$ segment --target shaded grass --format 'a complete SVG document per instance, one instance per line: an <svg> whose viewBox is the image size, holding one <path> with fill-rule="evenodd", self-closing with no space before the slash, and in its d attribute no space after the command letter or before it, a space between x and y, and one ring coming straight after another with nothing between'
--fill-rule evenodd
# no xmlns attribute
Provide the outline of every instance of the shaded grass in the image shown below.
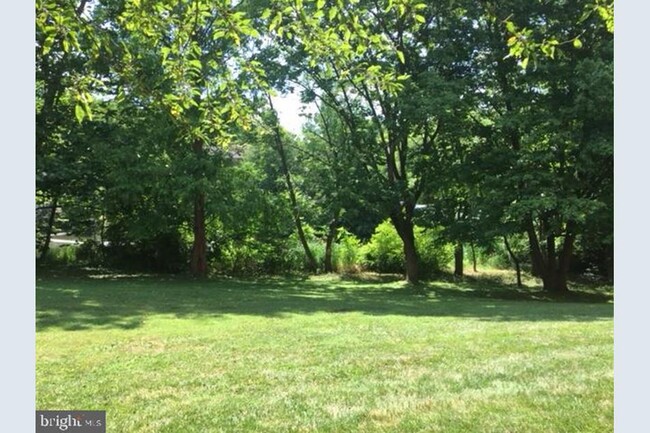
<svg viewBox="0 0 650 433"><path fill-rule="evenodd" d="M107 409L108 432L418 432L611 432L613 422L612 303L535 299L534 290L504 299L483 296L494 291L512 293L509 288L473 281L433 283L414 289L395 279L362 276L351 279L332 277L197 281L172 277L92 275L38 277L37 286L37 408L42 409Z"/></svg>

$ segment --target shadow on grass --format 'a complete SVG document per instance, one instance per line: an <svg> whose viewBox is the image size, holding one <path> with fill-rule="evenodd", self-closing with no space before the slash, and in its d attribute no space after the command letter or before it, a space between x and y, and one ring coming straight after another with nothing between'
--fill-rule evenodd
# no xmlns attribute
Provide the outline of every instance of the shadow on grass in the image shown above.
<svg viewBox="0 0 650 433"><path fill-rule="evenodd" d="M356 312L369 315L397 315L415 317L465 317L479 320L502 321L591 321L612 319L613 307L606 296L588 298L581 294L575 299L549 299L539 292L528 290L519 291L507 286L486 285L477 280L445 281L409 287L394 276L361 276L310 278L293 276L280 278L195 280L186 278L146 275L124 275L87 272L73 275L55 274L37 275L36 300L36 328L42 330L53 327L69 330L101 328L133 329L141 326L149 315L170 315L177 318L194 317L218 317L228 315L251 315L267 317L285 317L290 314L341 313Z"/></svg>

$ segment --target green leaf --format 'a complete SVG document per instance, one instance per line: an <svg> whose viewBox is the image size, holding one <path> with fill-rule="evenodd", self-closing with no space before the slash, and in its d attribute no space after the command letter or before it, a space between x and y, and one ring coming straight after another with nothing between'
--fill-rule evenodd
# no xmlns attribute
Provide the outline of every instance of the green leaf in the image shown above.
<svg viewBox="0 0 650 433"><path fill-rule="evenodd" d="M240 28L241 33L250 36L254 38L259 38L260 36L259 32L254 28L249 26L244 26Z"/></svg>
<svg viewBox="0 0 650 433"><path fill-rule="evenodd" d="M332 6L329 11L329 12L328 16L330 21L334 19L338 13L338 9L336 6Z"/></svg>
<svg viewBox="0 0 650 433"><path fill-rule="evenodd" d="M521 68L525 70L527 67L529 61L529 57L524 57L521 61Z"/></svg>
<svg viewBox="0 0 650 433"><path fill-rule="evenodd" d="M51 49L53 45L55 37L54 34L49 34L46 38L43 45L43 55L46 55Z"/></svg>
<svg viewBox="0 0 650 433"><path fill-rule="evenodd" d="M396 50L396 53L401 63L404 64L405 62L405 58L403 52L399 50Z"/></svg>
<svg viewBox="0 0 650 433"><path fill-rule="evenodd" d="M282 20L282 13L280 12L278 13L277 13L271 22L269 26L269 30L272 31L277 27L279 26Z"/></svg>
<svg viewBox="0 0 650 433"><path fill-rule="evenodd" d="M578 49L582 48L583 45L579 38L575 38L573 41L573 46Z"/></svg>
<svg viewBox="0 0 650 433"><path fill-rule="evenodd" d="M317 9L319 10L323 9L323 8L325 4L325 0L318 0L316 4Z"/></svg>
<svg viewBox="0 0 650 433"><path fill-rule="evenodd" d="M81 123L83 120L85 115L85 111L82 105L81 104L77 104L76 106L75 104L75 116L78 122Z"/></svg>
<svg viewBox="0 0 650 433"><path fill-rule="evenodd" d="M414 18L417 22L424 23L425 23L426 20L425 20L424 16L416 14L415 13Z"/></svg>

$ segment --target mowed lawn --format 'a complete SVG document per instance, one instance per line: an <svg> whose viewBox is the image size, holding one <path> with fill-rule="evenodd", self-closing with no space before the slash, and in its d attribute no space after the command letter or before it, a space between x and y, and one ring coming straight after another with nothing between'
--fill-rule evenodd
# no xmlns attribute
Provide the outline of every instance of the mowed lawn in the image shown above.
<svg viewBox="0 0 650 433"><path fill-rule="evenodd" d="M544 432L613 432L613 304L596 296L567 300L537 300L535 294L490 286L488 282L430 283L414 291L399 280L373 277L348 279L338 277L288 278L249 280L225 279L202 281L151 276L95 275L37 277L37 409L107 410L107 432L448 432Z"/></svg>

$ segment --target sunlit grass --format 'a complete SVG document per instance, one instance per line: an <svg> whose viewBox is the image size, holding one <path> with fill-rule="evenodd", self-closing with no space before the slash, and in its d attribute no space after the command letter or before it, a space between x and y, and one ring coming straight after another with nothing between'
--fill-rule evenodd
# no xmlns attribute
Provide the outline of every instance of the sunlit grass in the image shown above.
<svg viewBox="0 0 650 433"><path fill-rule="evenodd" d="M106 409L108 432L569 432L605 432L613 430L612 303L588 296L571 300L543 300L535 290L521 291L472 279L434 283L413 290L394 278L364 277L347 278L329 277L199 281L110 275L103 278L50 276L37 281L37 409Z"/></svg>

